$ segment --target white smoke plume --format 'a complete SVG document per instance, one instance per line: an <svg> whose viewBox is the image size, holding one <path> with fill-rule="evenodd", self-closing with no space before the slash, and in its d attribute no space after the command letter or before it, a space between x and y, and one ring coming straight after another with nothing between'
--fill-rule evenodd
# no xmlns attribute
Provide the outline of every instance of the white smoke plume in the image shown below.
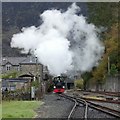
<svg viewBox="0 0 120 120"><path fill-rule="evenodd" d="M80 11L80 8L74 3L66 10L68 11L63 12L60 10L53 9L44 11L40 16L42 20L42 24L38 27L32 26L27 28L23 28L21 33L14 34L12 38L11 45L11 47L19 48L23 48L22 52L27 53L30 51L35 54L38 58L39 62L48 67L49 72L53 75L60 75L61 73L65 73L71 71L71 70L84 72L85 71L89 71L93 68L92 67L97 65L99 60L100 59L103 52L104 52L104 48L98 37L98 28L97 28L92 24L88 24L85 17L81 15L76 14Z"/></svg>

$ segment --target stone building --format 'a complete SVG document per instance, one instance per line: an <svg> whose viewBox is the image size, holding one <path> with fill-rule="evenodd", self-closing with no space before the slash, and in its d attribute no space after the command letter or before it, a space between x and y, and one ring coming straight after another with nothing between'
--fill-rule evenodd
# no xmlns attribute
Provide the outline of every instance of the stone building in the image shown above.
<svg viewBox="0 0 120 120"><path fill-rule="evenodd" d="M29 74L35 76L39 76L42 81L43 75L43 65L39 63L36 57L32 56L27 56L29 57L3 57L2 60L2 74L13 72L15 72L15 71L20 73L21 75L25 74Z"/></svg>
<svg viewBox="0 0 120 120"><path fill-rule="evenodd" d="M13 78L11 83L11 78L7 79L4 80L4 81L9 81L10 85L14 85L13 84L15 85L11 87L12 89L21 88L21 85L23 85L24 81L22 83L22 79L28 79L28 84L29 82L31 87L31 82L35 80L38 80L40 84L39 85L39 89L38 87L39 94L45 92L45 83L44 79L45 75L49 73L47 67L42 65L35 56L28 56L26 57L3 57L2 60L1 69L2 67L2 74L8 74L14 72L18 72L19 74L15 79L14 81ZM5 86L6 82L4 84ZM3 85L2 87L4 87ZM2 81L3 82L3 79ZM39 98L39 95L38 96Z"/></svg>
<svg viewBox="0 0 120 120"><path fill-rule="evenodd" d="M2 60L2 72L3 74L8 73L12 71L20 71L20 62L21 62L27 58L25 57L3 57Z"/></svg>
<svg viewBox="0 0 120 120"><path fill-rule="evenodd" d="M29 74L39 78L41 80L43 80L43 65L40 63L39 63L37 58L32 56L27 57L26 59L19 63L19 65L21 73L21 74L25 75L23 74Z"/></svg>

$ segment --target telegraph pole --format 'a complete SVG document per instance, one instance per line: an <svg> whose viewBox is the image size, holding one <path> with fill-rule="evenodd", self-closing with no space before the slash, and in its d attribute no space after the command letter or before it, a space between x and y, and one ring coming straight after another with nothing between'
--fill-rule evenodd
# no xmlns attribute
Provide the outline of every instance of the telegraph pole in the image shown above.
<svg viewBox="0 0 120 120"><path fill-rule="evenodd" d="M110 59L108 55L108 75L110 75Z"/></svg>
<svg viewBox="0 0 120 120"><path fill-rule="evenodd" d="M38 80L38 58L36 56L36 77ZM39 80L38 81L39 83Z"/></svg>
<svg viewBox="0 0 120 120"><path fill-rule="evenodd" d="M38 58L36 56L36 76L38 83L38 99L39 101L42 96L43 96L42 85L42 78L41 77L43 76L39 75L40 70L39 72L40 68L38 67L40 67L38 63Z"/></svg>

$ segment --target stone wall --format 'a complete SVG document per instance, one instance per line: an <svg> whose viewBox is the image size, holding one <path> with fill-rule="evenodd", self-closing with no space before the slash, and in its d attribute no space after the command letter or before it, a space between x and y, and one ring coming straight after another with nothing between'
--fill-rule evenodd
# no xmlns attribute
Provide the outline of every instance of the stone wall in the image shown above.
<svg viewBox="0 0 120 120"><path fill-rule="evenodd" d="M88 86L87 90L96 91L100 91L113 92L120 92L120 75L115 75L117 76L112 77L114 76L108 76L105 82L106 83L100 84L95 84L89 83L89 88Z"/></svg>
<svg viewBox="0 0 120 120"><path fill-rule="evenodd" d="M116 92L120 92L120 76L117 76L113 77L109 76L106 81L104 85L103 86L103 90L105 91Z"/></svg>

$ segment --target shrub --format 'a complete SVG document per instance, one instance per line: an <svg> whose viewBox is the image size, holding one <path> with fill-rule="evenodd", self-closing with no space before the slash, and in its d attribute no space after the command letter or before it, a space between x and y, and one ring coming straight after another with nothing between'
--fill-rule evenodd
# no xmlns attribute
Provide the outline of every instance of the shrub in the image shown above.
<svg viewBox="0 0 120 120"><path fill-rule="evenodd" d="M81 80L75 80L75 84L76 88L83 89L83 79L79 79Z"/></svg>

